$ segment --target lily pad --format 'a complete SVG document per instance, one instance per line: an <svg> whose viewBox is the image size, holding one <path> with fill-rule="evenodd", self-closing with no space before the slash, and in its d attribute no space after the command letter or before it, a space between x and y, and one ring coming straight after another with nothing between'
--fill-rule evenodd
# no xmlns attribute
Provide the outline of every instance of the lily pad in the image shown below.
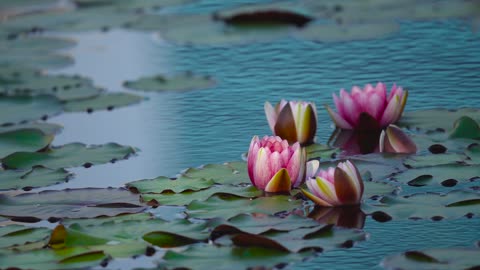
<svg viewBox="0 0 480 270"><path fill-rule="evenodd" d="M64 110L68 112L91 112L99 110L112 110L116 108L127 106L138 103L145 99L144 97L126 93L106 93L108 94L99 95L95 97L90 99L86 99L70 101L66 102L63 106Z"/></svg>
<svg viewBox="0 0 480 270"><path fill-rule="evenodd" d="M210 179L219 184L245 184L250 182L247 171L247 166L246 162L231 162L223 164L209 164L205 165L200 168L190 168L184 171L182 174L187 177L194 178L201 178Z"/></svg>
<svg viewBox="0 0 480 270"><path fill-rule="evenodd" d="M36 73L29 76L27 75L20 75L17 80L9 83L0 84L0 93L12 96L13 95L27 96L48 95L52 95L63 101L91 98L99 95L103 90L94 86L92 80L78 76L56 75L44 75Z"/></svg>
<svg viewBox="0 0 480 270"><path fill-rule="evenodd" d="M32 228L20 225L8 225L6 226L0 227L0 235L1 239L0 244L0 248L11 247L17 245L22 245L29 242L34 242L47 239L50 233L50 230L46 228ZM0 250L0 254L2 253Z"/></svg>
<svg viewBox="0 0 480 270"><path fill-rule="evenodd" d="M180 177L175 180L169 179L171 178L161 176L154 179L150 179L140 180L128 183L126 185L127 188L136 193L160 193L169 192L178 193L186 191L196 191L208 188L214 184L213 180L209 179L200 178L196 178Z"/></svg>
<svg viewBox="0 0 480 270"><path fill-rule="evenodd" d="M479 123L480 120L480 110L472 108L464 108L456 110L438 109L422 110L407 112L405 112L400 120L397 125L411 129L416 129L421 130L425 132L430 131L451 132L454 128L454 124L460 117L467 116Z"/></svg>
<svg viewBox="0 0 480 270"><path fill-rule="evenodd" d="M187 206L187 213L188 217L204 219L219 217L227 219L242 213L250 213L273 214L282 212L286 213L300 207L302 203L301 200L295 200L288 196L284 196L262 197L251 200L232 196L213 196L202 202L198 201L194 201ZM222 204L221 208L217 207Z"/></svg>
<svg viewBox="0 0 480 270"><path fill-rule="evenodd" d="M151 194L145 194L145 193L141 195L142 200L150 205L156 206L159 205L187 205L194 201L204 201L211 197L215 195L223 195L240 197L247 198L254 198L262 195L262 191L259 190L251 186L247 187L226 185L216 185L209 188L198 191L186 191L179 193L173 193Z"/></svg>
<svg viewBox="0 0 480 270"><path fill-rule="evenodd" d="M14 171L10 170L2 171L0 169L0 190L17 189L22 189L27 191L33 188L41 187L56 184L63 182L68 182L74 175L63 169L59 169L55 170L46 168L41 166L37 166L30 170L24 171Z"/></svg>
<svg viewBox="0 0 480 270"><path fill-rule="evenodd" d="M103 262L108 261L108 257L103 251L92 251L86 248L78 249L80 248L71 248L69 249L65 249L58 252L53 252L47 249L39 249L23 253L1 254L0 257L0 268L9 269L12 267L23 269L76 269L100 265Z"/></svg>
<svg viewBox="0 0 480 270"><path fill-rule="evenodd" d="M465 152L465 153L468 157L468 159L466 162L469 164L480 164L480 144L476 143L471 145L470 145Z"/></svg>
<svg viewBox="0 0 480 270"><path fill-rule="evenodd" d="M196 75L190 72L187 72L182 74L177 74L169 77L162 75L158 75L151 77L146 77L133 81L128 81L124 82L124 86L132 89L139 90L156 92L169 91L182 91L197 90L211 88L217 83L210 76L206 76Z"/></svg>
<svg viewBox="0 0 480 270"><path fill-rule="evenodd" d="M397 174L392 177L393 180L412 186L425 186L435 184L450 187L457 185L457 183L465 182L480 178L480 165L473 166L469 166L458 164L449 164L445 165L428 167L407 170Z"/></svg>
<svg viewBox="0 0 480 270"><path fill-rule="evenodd" d="M0 40L0 50L7 52L8 50L8 54L3 54L0 60L0 65L4 66L13 65L11 66L19 65L37 68L62 68L67 66L73 64L73 60L71 57L55 53L55 51L62 49L70 48L74 46L75 42L71 40L51 37L26 37L12 40ZM2 26L6 26L3 23Z"/></svg>
<svg viewBox="0 0 480 270"><path fill-rule="evenodd" d="M289 253L267 248L255 247L225 247L202 243L189 246L186 250L180 251L168 250L163 257L164 262L159 263L159 267L163 267L175 269L187 268L190 269L207 270L212 269L212 262L214 262L214 267L219 270L242 269L255 269L255 267L273 267L276 265L283 265L287 263L302 261L306 257L313 256L313 252L305 252L300 254L294 253Z"/></svg>
<svg viewBox="0 0 480 270"><path fill-rule="evenodd" d="M414 250L409 251L399 254L389 256L384 259L381 264L386 269L403 269L408 270L412 269L419 270L436 270L459 269L478 269L480 266L478 259L480 255L480 249L476 248L462 248L459 247L455 248L439 248L423 250L418 251Z"/></svg>
<svg viewBox="0 0 480 270"><path fill-rule="evenodd" d="M32 123L28 123L16 125L8 126L0 126L0 133L2 133L14 131L19 130L32 129L39 130L48 136L53 136L58 134L63 130L63 126L57 124L49 123L34 122Z"/></svg>
<svg viewBox="0 0 480 270"><path fill-rule="evenodd" d="M16 152L25 151L33 152L38 151L45 148L50 145L55 136L44 134L42 131L34 129L18 129L20 130L11 131L0 133L0 159L8 155Z"/></svg>
<svg viewBox="0 0 480 270"><path fill-rule="evenodd" d="M404 165L409 168L416 168L432 166L452 164L462 164L467 159L467 155L453 153L451 154L441 154L421 156L412 156L408 158L404 161Z"/></svg>
<svg viewBox="0 0 480 270"><path fill-rule="evenodd" d="M80 8L106 7L107 6L114 8L121 11L135 10L136 11L142 10L143 11L150 9L160 9L166 7L178 5L185 4L192 2L192 0L139 0L133 2L128 0L74 0L75 4Z"/></svg>
<svg viewBox="0 0 480 270"><path fill-rule="evenodd" d="M448 219L452 219L480 214L480 194L472 192L457 190L445 194L433 193L421 193L400 197L386 196L375 202L362 204L362 209L365 213L373 215L375 220L375 215L381 213L395 219L431 219L435 220Z"/></svg>
<svg viewBox="0 0 480 270"><path fill-rule="evenodd" d="M339 154L340 150L341 149L335 148L333 148L327 145L317 144L313 144L311 145L306 147L306 148L308 159L316 159L320 158L322 161L327 160L333 159L334 158Z"/></svg>
<svg viewBox="0 0 480 270"><path fill-rule="evenodd" d="M63 110L61 104L55 97L47 96L38 96L34 98L30 97L10 97L0 96L0 106L2 109L0 113L0 125L8 125L42 119L46 119L51 116L58 114Z"/></svg>
<svg viewBox="0 0 480 270"><path fill-rule="evenodd" d="M0 200L2 204L0 211L0 215L20 220L28 218L33 218L38 220L52 218L91 218L101 216L115 216L124 213L137 213L142 211L146 208L140 204L138 196L132 194L128 191L124 189L116 189L110 188L104 189L86 188L84 189L70 189L59 191L43 191L39 193L30 193L9 197L5 195L0 195Z"/></svg>
<svg viewBox="0 0 480 270"><path fill-rule="evenodd" d="M454 127L452 131L449 136L451 138L459 138L476 139L480 139L480 127L478 122L471 118L467 116L462 116L454 123Z"/></svg>
<svg viewBox="0 0 480 270"><path fill-rule="evenodd" d="M89 167L96 164L101 164L109 162L113 160L125 159L136 152L135 148L128 146L124 146L114 143L110 143L102 145L94 145L88 146L81 143L71 143L69 144L57 147L53 147L43 152L18 152L10 155L2 159L3 166L10 169L28 169L35 166L40 165L53 169L84 166L85 167Z"/></svg>

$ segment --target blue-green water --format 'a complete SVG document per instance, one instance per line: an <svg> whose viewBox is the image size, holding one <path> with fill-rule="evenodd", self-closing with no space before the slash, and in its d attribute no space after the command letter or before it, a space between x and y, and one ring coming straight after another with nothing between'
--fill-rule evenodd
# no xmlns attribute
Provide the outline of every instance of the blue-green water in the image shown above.
<svg viewBox="0 0 480 270"><path fill-rule="evenodd" d="M319 111L318 142L325 143L332 131L331 122L322 104L332 104L331 93L343 88L382 81L390 85L394 82L409 89L410 93L406 109L411 110L436 107L456 108L461 107L478 107L480 99L480 34L472 32L469 23L458 20L428 22L401 22L400 31L388 37L373 40L338 43L319 43L286 38L272 42L237 46L211 47L179 46L169 43L156 34L115 30L106 33L94 32L67 35L78 41L78 46L68 51L75 58L76 64L72 67L54 72L89 76L97 84L113 91L121 91L123 81L151 74L189 70L214 76L218 83L213 89L184 93L159 93L143 94L150 99L140 104L107 112L64 114L50 120L65 126L64 132L55 138L55 145L76 141L92 144L99 144L111 141L138 147L141 151L138 156L116 163L72 170L76 175L75 179L53 188L122 186L126 182L144 178L151 178L161 175L172 176L185 168L240 159L240 155L246 151L252 136L270 134L263 110L264 101L276 102L282 98L315 101ZM460 246L471 246L480 239L480 222L479 218L450 221L410 221L378 223L368 218L364 229L371 234L369 240L358 244L351 249L328 252L313 260L296 265L294 269L376 269L383 256L411 249ZM199 9L209 9L213 3L205 1Z"/></svg>

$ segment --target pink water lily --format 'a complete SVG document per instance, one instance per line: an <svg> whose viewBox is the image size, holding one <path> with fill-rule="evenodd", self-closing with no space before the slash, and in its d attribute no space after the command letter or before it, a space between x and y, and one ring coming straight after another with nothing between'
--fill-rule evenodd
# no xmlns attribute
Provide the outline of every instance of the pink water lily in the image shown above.
<svg viewBox="0 0 480 270"><path fill-rule="evenodd" d="M393 123L399 120L403 112L408 96L408 91L398 87L394 84L387 99L387 91L384 83L380 82L374 87L368 83L363 90L357 86L352 87L351 94L343 89L340 90L340 97L333 93L333 98L338 112L333 111L329 106L326 106L328 112L337 127L344 129L369 129L373 127L380 128L384 128Z"/></svg>
<svg viewBox="0 0 480 270"><path fill-rule="evenodd" d="M380 152L412 154L417 152L417 147L413 140L398 127L392 124L388 126L385 130L383 130L380 136L379 143Z"/></svg>
<svg viewBox="0 0 480 270"><path fill-rule="evenodd" d="M288 101L282 100L274 107L267 101L264 106L265 111L268 122L273 134L287 140L291 143L298 142L303 145L313 143L317 127L317 114L315 104L310 102L296 101Z"/></svg>
<svg viewBox="0 0 480 270"><path fill-rule="evenodd" d="M335 168L331 167L326 170L320 170L317 174L315 178L310 178L305 181L309 191L301 189L304 195L320 206L325 206L329 207L347 205L356 205L360 204L364 189L363 181L358 170L354 164L348 160L345 162L340 162Z"/></svg>
<svg viewBox="0 0 480 270"><path fill-rule="evenodd" d="M294 187L301 185L304 181L306 174L306 150L302 148L298 142L290 146L287 140L284 140L277 136L266 136L261 139L257 136L254 136L251 142L250 147L248 152L247 165L249 177L253 185L259 189L269 192L288 192Z"/></svg>

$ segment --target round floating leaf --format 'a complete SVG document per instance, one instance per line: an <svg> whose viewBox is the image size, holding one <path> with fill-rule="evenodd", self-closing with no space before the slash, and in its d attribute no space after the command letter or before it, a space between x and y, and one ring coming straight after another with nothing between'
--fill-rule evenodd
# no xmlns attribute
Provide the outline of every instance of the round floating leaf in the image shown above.
<svg viewBox="0 0 480 270"><path fill-rule="evenodd" d="M112 110L116 108L127 106L132 104L139 103L146 98L139 96L126 93L109 93L107 94L99 95L93 98L89 99L78 100L70 101L66 102L63 107L65 111L70 112L92 112L98 110Z"/></svg>
<svg viewBox="0 0 480 270"><path fill-rule="evenodd" d="M133 81L128 81L124 82L124 86L129 88L138 90L159 92L166 91L182 91L197 90L211 88L217 83L209 76L202 76L193 74L188 72L181 74L177 74L170 77L162 75L158 75L151 77L146 77Z"/></svg>
<svg viewBox="0 0 480 270"><path fill-rule="evenodd" d="M439 109L421 110L410 112L405 112L400 120L397 125L411 129L417 129L425 131L434 131L451 132L454 127L454 123L460 118L464 116L468 116L469 117L477 122L480 122L480 110L472 108L464 108L456 110Z"/></svg>
<svg viewBox="0 0 480 270"><path fill-rule="evenodd" d="M187 214L189 217L205 219L208 218L220 217L227 219L242 213L252 213L273 214L281 212L288 212L300 207L302 203L301 200L297 200L293 199L288 196L283 196L279 195L279 196L257 198L252 200L230 196L213 196L203 202L198 201L194 201L187 206ZM221 208L217 207L221 204Z"/></svg>
<svg viewBox="0 0 480 270"><path fill-rule="evenodd" d="M184 171L183 174L184 176L192 178L201 178L210 179L219 184L234 184L250 183L247 171L247 166L246 162L231 162L223 164L209 164L205 165L200 168L190 168Z"/></svg>
<svg viewBox="0 0 480 270"><path fill-rule="evenodd" d="M387 215L391 218L402 219L426 219L430 218L434 220L440 220L446 218L451 219L480 214L480 194L472 192L457 190L445 194L431 193L420 193L407 196L399 197L388 196L382 197L379 201L365 204L362 204L362 209L366 214L371 214L375 217L379 212Z"/></svg>
<svg viewBox="0 0 480 270"><path fill-rule="evenodd" d="M74 41L66 39L50 37L26 37L12 40L0 40L0 50L5 52L0 60L0 65L5 66L11 65L16 66L20 65L25 66L39 68L61 68L73 64L73 60L71 57L57 54L54 54L56 50L69 48L76 44Z"/></svg>
<svg viewBox="0 0 480 270"><path fill-rule="evenodd" d="M37 73L30 75L20 75L17 80L9 83L0 84L0 93L8 95L18 95L22 96L26 95L30 96L43 95L52 95L63 101L79 99L91 98L99 95L103 90L94 86L92 80L78 76L54 75L44 75Z"/></svg>
<svg viewBox="0 0 480 270"><path fill-rule="evenodd" d="M175 5L179 5L189 3L193 0L139 0L135 1L123 0L74 0L75 4L80 8L84 8L103 7L107 6L123 11L133 10L158 9Z"/></svg>
<svg viewBox="0 0 480 270"><path fill-rule="evenodd" d="M214 195L227 195L248 198L254 198L260 196L263 192L252 186L248 187L225 185L216 185L209 188L198 191L185 191L181 193L173 193L151 194L142 194L141 199L151 205L187 205L194 201L204 201Z"/></svg>
<svg viewBox="0 0 480 270"><path fill-rule="evenodd" d="M396 194L399 190L399 188L385 183L370 181L364 181L364 189L363 198L366 199L378 196L389 195Z"/></svg>
<svg viewBox="0 0 480 270"><path fill-rule="evenodd" d="M466 162L469 164L480 164L480 144L476 143L471 145L467 148L467 149L465 153L468 157L469 158Z"/></svg>
<svg viewBox="0 0 480 270"><path fill-rule="evenodd" d="M169 192L178 193L186 191L197 191L202 189L206 189L214 184L213 180L210 179L198 178L180 177L175 180L169 179L171 178L161 176L154 179L150 179L140 180L128 183L126 185L127 188L136 193L158 193Z"/></svg>
<svg viewBox="0 0 480 270"><path fill-rule="evenodd" d="M393 176L393 180L413 186L423 186L435 184L441 184L442 186L451 187L455 185L459 182L466 182L480 177L480 166L469 166L458 164L449 164L445 165L413 169L404 171Z"/></svg>
<svg viewBox="0 0 480 270"><path fill-rule="evenodd" d="M259 214L255 215L243 214L238 215L228 219L228 223L223 223L228 225L233 226L246 233L255 234L259 234L267 232L271 230L282 231L289 231L301 228L307 228L318 227L319 223L311 219L307 219L293 214L286 217L280 217L269 215L265 215ZM218 233L218 228L213 231Z"/></svg>
<svg viewBox="0 0 480 270"><path fill-rule="evenodd" d="M476 139L480 139L480 127L478 123L473 119L467 116L462 116L454 123L454 127L452 131L449 136L451 138L461 138Z"/></svg>
<svg viewBox="0 0 480 270"><path fill-rule="evenodd" d="M404 165L409 168L416 168L432 166L452 164L456 164L463 163L467 157L462 154L457 154L441 154L421 156L412 156L408 158L404 161Z"/></svg>
<svg viewBox="0 0 480 270"><path fill-rule="evenodd" d="M202 243L193 245L182 251L175 251L171 250L167 251L163 257L164 262L160 263L159 267L165 267L175 269L187 268L189 269L208 270L214 268L219 270L242 269L255 269L255 267L272 267L276 265L280 265L285 263L298 262L314 254L310 252L298 253L289 253L267 248L255 247L225 247Z"/></svg>
<svg viewBox="0 0 480 270"><path fill-rule="evenodd" d="M26 269L76 269L89 267L98 265L102 262L107 260L109 258L101 251L91 251L86 248L69 248L57 252L47 249L39 249L23 253L1 254L0 257L0 268L5 269L15 268Z"/></svg>
<svg viewBox="0 0 480 270"><path fill-rule="evenodd" d="M48 118L50 116L58 114L62 111L62 105L55 97L47 96L38 96L34 98L30 97L10 97L0 96L0 108L2 108L0 112L0 125L14 124L29 121Z"/></svg>
<svg viewBox="0 0 480 270"><path fill-rule="evenodd" d="M2 159L3 166L10 169L28 169L35 166L40 165L53 169L84 166L85 167L89 167L96 164L102 164L115 160L125 159L136 152L135 148L128 146L124 146L114 143L110 143L102 145L94 145L88 146L81 143L72 143L57 147L53 147L43 152L18 152L10 155Z"/></svg>
<svg viewBox="0 0 480 270"><path fill-rule="evenodd" d="M0 248L4 248L9 247L16 245L22 245L29 242L34 242L43 240L47 239L50 233L50 230L46 228L30 228L25 226L19 225L9 225L0 227L0 235L1 239L0 244ZM2 253L0 250L0 254Z"/></svg>
<svg viewBox="0 0 480 270"><path fill-rule="evenodd" d="M59 169L55 170L46 168L41 166L37 166L27 171L14 171L10 170L2 171L0 169L0 190L17 189L30 190L33 188L41 187L56 184L63 182L67 182L74 175L63 169Z"/></svg>
<svg viewBox="0 0 480 270"><path fill-rule="evenodd" d="M5 132L0 134L0 158L4 157L8 155L16 152L25 151L33 152L38 151L46 147L51 143L54 138L52 135L45 135L42 131L34 129L20 129L18 130Z"/></svg>
<svg viewBox="0 0 480 270"><path fill-rule="evenodd" d="M317 144L313 144L311 145L306 147L306 148L308 159L316 159L320 158L322 161L327 160L334 158L339 154L340 150L337 148L333 148L327 145Z"/></svg>
<svg viewBox="0 0 480 270"><path fill-rule="evenodd" d="M480 268L480 264L478 259L480 255L480 249L476 248L438 248L434 249L430 249L418 251L409 251L399 254L389 256L384 259L381 264L385 269L424 270L436 270L459 269L470 269L472 270Z"/></svg>
<svg viewBox="0 0 480 270"><path fill-rule="evenodd" d="M141 206L137 195L131 194L128 190L110 188L106 189L86 188L84 189L70 189L59 191L45 191L38 193L30 193L9 197L5 195L0 195L0 200L2 207L0 210L0 215L18 219L23 219L31 217L37 219L60 218L89 218L101 216L115 216L124 213L135 213L143 211L145 207Z"/></svg>
<svg viewBox="0 0 480 270"><path fill-rule="evenodd" d="M57 124L49 123L25 123L25 124L6 126L0 126L0 133L10 132L12 131L30 129L40 130L42 132L46 135L50 135L51 136L59 134L63 129L63 126Z"/></svg>

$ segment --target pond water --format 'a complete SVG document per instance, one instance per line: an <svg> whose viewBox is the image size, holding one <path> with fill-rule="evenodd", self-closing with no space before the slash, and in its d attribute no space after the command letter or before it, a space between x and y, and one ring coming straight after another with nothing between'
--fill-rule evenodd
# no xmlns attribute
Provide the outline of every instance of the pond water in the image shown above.
<svg viewBox="0 0 480 270"><path fill-rule="evenodd" d="M161 73L173 74L178 71L191 71L212 76L217 82L215 87L205 90L187 92L141 93L149 99L133 106L91 113L70 113L53 117L48 121L64 125L63 132L55 137L53 144L58 145L77 141L89 144L100 144L112 142L138 147L141 151L127 160L85 168L74 168L75 178L67 183L35 190L45 190L84 187L119 187L130 181L163 175L173 177L184 169L205 164L239 160L248 147L252 136L270 134L263 110L264 101L276 102L283 98L313 101L317 104L319 123L316 142L326 143L333 130L330 118L323 108L324 103L332 105L332 93L351 86L382 81L390 85L395 82L409 90L407 109L478 107L480 99L480 36L467 21L455 19L436 21L402 21L398 32L385 37L359 41L321 43L287 37L271 42L226 46L179 46L164 39L161 34L126 30L96 31L56 34L74 39L78 44L65 52L74 58L76 64L50 73L79 74L93 79L95 84L111 91L129 91L122 86L124 81ZM379 224L368 217L364 229L369 235L369 239L357 244L352 248L327 252L314 259L294 265L291 269L381 269L379 263L385 256L411 249L442 247L471 246L480 239L480 218L450 221L395 221ZM187 8L186 12L214 10L222 5L211 1L202 1ZM133 266L128 263L117 266L127 270Z"/></svg>

